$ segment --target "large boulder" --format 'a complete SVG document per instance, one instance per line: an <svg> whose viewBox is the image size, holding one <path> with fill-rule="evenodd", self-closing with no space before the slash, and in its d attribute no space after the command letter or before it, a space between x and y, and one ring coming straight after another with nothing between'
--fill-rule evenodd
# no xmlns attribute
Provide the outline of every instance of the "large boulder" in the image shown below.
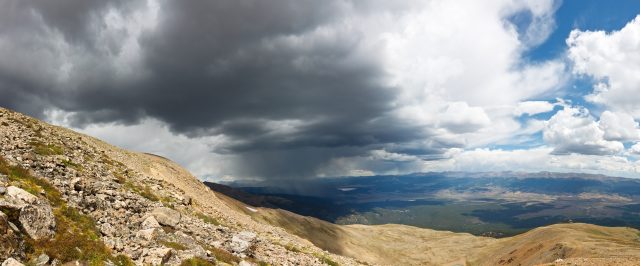
<svg viewBox="0 0 640 266"><path fill-rule="evenodd" d="M55 217L49 204L43 203L37 203L39 204L26 205L20 210L19 219L20 223L28 235L35 240L48 239L53 237L55 233Z"/></svg>
<svg viewBox="0 0 640 266"><path fill-rule="evenodd" d="M242 253L251 247L251 246L253 242L256 238L256 234L252 232L244 231L233 236L230 246L231 250L237 253Z"/></svg>
<svg viewBox="0 0 640 266"><path fill-rule="evenodd" d="M7 186L5 198L14 202L26 205L29 204L34 204L38 202L38 198L34 195L20 188L13 186L9 186L8 188Z"/></svg>
<svg viewBox="0 0 640 266"><path fill-rule="evenodd" d="M18 220L24 229L25 233L35 240L47 239L53 237L55 228L55 218L51 207L46 201L42 201L32 194L20 188L13 186L8 186L7 190L4 198L0 199L0 207L2 207L19 211Z"/></svg>
<svg viewBox="0 0 640 266"><path fill-rule="evenodd" d="M164 207L160 207L155 209L154 209L151 214L157 221L159 224L172 227L176 227L180 221L181 219L181 214L177 211L170 208Z"/></svg>

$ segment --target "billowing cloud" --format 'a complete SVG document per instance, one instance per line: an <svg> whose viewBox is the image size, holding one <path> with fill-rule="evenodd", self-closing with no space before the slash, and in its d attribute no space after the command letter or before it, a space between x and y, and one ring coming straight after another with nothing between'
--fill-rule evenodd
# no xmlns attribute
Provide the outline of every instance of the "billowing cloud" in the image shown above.
<svg viewBox="0 0 640 266"><path fill-rule="evenodd" d="M574 30L566 41L569 47L568 55L574 64L574 73L588 75L599 81L587 99L595 103L602 104L615 111L625 112L637 119L640 118L640 73L640 36L640 15L619 30L608 33L601 31L586 31Z"/></svg>
<svg viewBox="0 0 640 266"><path fill-rule="evenodd" d="M629 152L634 155L640 155L640 142L635 144L629 149Z"/></svg>
<svg viewBox="0 0 640 266"><path fill-rule="evenodd" d="M521 128L509 113L495 106L511 105L551 90L562 80L562 63L521 64L520 53L547 37L553 26L552 14L555 8L552 1L497 1L488 5L474 2L418 1L403 3L331 1L326 2L281 0L273 2L200 1L170 2L148 0L132 2L113 1L67 2L61 4L25 1L5 1L0 39L0 57L11 59L0 65L0 80L1 104L42 117L47 113L51 121L88 129L134 148L147 149L98 131L140 126L144 128L165 126L179 140L225 139L220 143L203 145L214 154L227 157L232 162L221 168L235 176L314 176L321 166L339 157L366 156L372 151L386 149L399 156L441 156L450 148L473 146L505 138ZM522 12L533 17L526 27L516 28L506 19ZM190 157L167 148L174 157Z"/></svg>
<svg viewBox="0 0 640 266"><path fill-rule="evenodd" d="M600 117L599 126L603 129L604 133L604 139L608 140L629 141L634 141L640 139L640 131L639 124L629 115L625 113L617 113L609 111L604 111Z"/></svg>
<svg viewBox="0 0 640 266"><path fill-rule="evenodd" d="M609 155L618 158L628 143L638 140L636 100L618 97L638 88L633 53L622 48L634 43L637 20L612 34L574 31L567 42L575 73L589 75L602 82L590 99L608 107L599 120L579 107L564 107L548 121L530 116L552 112L558 104L544 100L557 95L568 80L564 57L540 62L525 59L525 53L545 41L555 27L554 15L558 1L500 0L487 2L471 1L313 1L309 0L241 1L170 1L148 0L126 1L29 1L7 0L0 3L0 104L63 125L74 127L125 147L157 153L179 161L200 176L220 178L285 178L425 171L474 165L486 170L503 168L500 159L512 155L523 161L511 166L518 168L552 158ZM520 152L486 148L492 146L533 144L539 147ZM476 161L486 153L496 160ZM526 23L513 23L518 17L526 17ZM631 64L621 72L617 63ZM602 43L611 49L598 49Z"/></svg>
<svg viewBox="0 0 640 266"><path fill-rule="evenodd" d="M547 123L546 127L543 132L544 141L554 147L553 154L569 154L573 153L591 155L607 155L619 153L624 149L623 143L616 141L612 141L605 139L605 131L599 125L585 108L565 106L563 110L558 111Z"/></svg>

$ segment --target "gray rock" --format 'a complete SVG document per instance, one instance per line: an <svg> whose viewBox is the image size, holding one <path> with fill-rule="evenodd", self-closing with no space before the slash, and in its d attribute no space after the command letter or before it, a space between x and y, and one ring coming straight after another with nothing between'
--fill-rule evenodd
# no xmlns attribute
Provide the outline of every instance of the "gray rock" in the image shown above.
<svg viewBox="0 0 640 266"><path fill-rule="evenodd" d="M254 265L249 262L242 260L244 261L242 261L237 265L242 266L252 266Z"/></svg>
<svg viewBox="0 0 640 266"><path fill-rule="evenodd" d="M10 222L9 221L9 226L13 231L17 233L18 232L20 232L20 230L14 223Z"/></svg>
<svg viewBox="0 0 640 266"><path fill-rule="evenodd" d="M48 239L54 236L55 225L55 219L51 207L45 203L41 203L39 204L27 205L20 210L19 220L26 233L34 240Z"/></svg>
<svg viewBox="0 0 640 266"><path fill-rule="evenodd" d="M3 186L0 186L0 195L5 195L7 191L7 188Z"/></svg>
<svg viewBox="0 0 640 266"><path fill-rule="evenodd" d="M158 230L155 228L151 228L147 229L140 230L136 233L136 237L144 239L148 241L152 240L156 235L157 234L156 230Z"/></svg>
<svg viewBox="0 0 640 266"><path fill-rule="evenodd" d="M13 186L9 186L7 189L5 198L6 197L26 204L35 204L38 200L38 198L32 194L20 188Z"/></svg>
<svg viewBox="0 0 640 266"><path fill-rule="evenodd" d="M42 253L35 261L35 265L37 266L40 266L47 265L50 260L50 257L46 254Z"/></svg>
<svg viewBox="0 0 640 266"><path fill-rule="evenodd" d="M149 250L144 260L144 264L158 265L162 265L166 263L171 257L173 253L173 250L169 248L155 248Z"/></svg>
<svg viewBox="0 0 640 266"><path fill-rule="evenodd" d="M159 224L168 226L173 227L177 226L181 219L181 215L179 212L169 208L163 207L159 207L155 209L151 213L158 222Z"/></svg>
<svg viewBox="0 0 640 266"><path fill-rule="evenodd" d="M248 249L252 244L256 237L256 234L252 232L244 231L233 236L230 246L233 251L237 253L242 253Z"/></svg>
<svg viewBox="0 0 640 266"><path fill-rule="evenodd" d="M158 222L154 217L155 216L150 216L144 220L141 225L142 229L160 228L161 226Z"/></svg>
<svg viewBox="0 0 640 266"><path fill-rule="evenodd" d="M182 202L183 204L188 206L192 204L192 200L191 197L185 195L183 198Z"/></svg>
<svg viewBox="0 0 640 266"><path fill-rule="evenodd" d="M14 210L19 210L23 207L27 205L24 203L14 199L4 197L6 198L0 198L0 207L3 208Z"/></svg>
<svg viewBox="0 0 640 266"><path fill-rule="evenodd" d="M9 180L8 179L7 175L1 174L0 175L0 185L5 186L7 185Z"/></svg>
<svg viewBox="0 0 640 266"><path fill-rule="evenodd" d="M3 266L23 266L25 265L16 260L12 258L8 258L0 265Z"/></svg>
<svg viewBox="0 0 640 266"><path fill-rule="evenodd" d="M115 233L115 229L112 225L108 223L103 223L105 224L100 225L100 231L103 235L107 236L111 236Z"/></svg>

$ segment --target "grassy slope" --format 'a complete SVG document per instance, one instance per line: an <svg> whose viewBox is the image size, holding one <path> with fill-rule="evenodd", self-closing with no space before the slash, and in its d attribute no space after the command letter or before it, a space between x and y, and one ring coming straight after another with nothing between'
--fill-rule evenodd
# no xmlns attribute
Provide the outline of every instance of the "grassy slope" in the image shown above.
<svg viewBox="0 0 640 266"><path fill-rule="evenodd" d="M552 262L559 258L575 257L586 258L629 258L640 263L640 231L631 228L615 227L605 227L587 224L560 224L538 228L510 238L496 239L474 236L469 234L425 229L410 226L389 224L376 226L358 225L341 226L314 218L302 216L280 209L257 208L259 212L253 212L247 209L247 205L218 193L219 198L236 210L252 216L255 220L281 227L292 233L309 240L317 246L334 253L352 257L368 263L384 265L442 265L462 263L469 265L533 265Z"/></svg>

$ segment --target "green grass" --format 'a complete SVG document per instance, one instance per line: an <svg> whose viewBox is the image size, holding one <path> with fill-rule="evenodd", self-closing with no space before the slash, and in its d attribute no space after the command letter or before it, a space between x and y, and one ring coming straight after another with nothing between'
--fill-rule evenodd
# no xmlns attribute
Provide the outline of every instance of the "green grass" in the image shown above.
<svg viewBox="0 0 640 266"><path fill-rule="evenodd" d="M213 247L209 247L208 250L215 256L216 260L231 264L236 264L240 262L241 260L240 258L225 250L220 248Z"/></svg>
<svg viewBox="0 0 640 266"><path fill-rule="evenodd" d="M46 180L32 176L27 169L25 169L19 166L11 166L2 158L0 158L0 173L7 175L9 180L14 184L20 187L26 191L35 195L39 195L42 191L52 206L61 206L64 202L61 193Z"/></svg>
<svg viewBox="0 0 640 266"><path fill-rule="evenodd" d="M218 221L218 220L212 217L202 213L198 212L197 211L196 216L202 220L206 223L212 224L217 226L222 224Z"/></svg>
<svg viewBox="0 0 640 266"><path fill-rule="evenodd" d="M92 265L104 265L106 261L111 261L115 264L121 266L133 265L132 261L126 256L120 256L114 257L100 239L100 234L92 218L79 212L75 209L67 206L62 198L61 193L46 180L32 176L29 171L19 166L10 166L5 159L0 158L0 173L7 175L12 183L32 193L36 191L44 191L44 196L49 202L52 207L56 225L55 234L52 239L36 241L25 236L25 249L30 259L40 254L45 253L51 257L63 263L77 260ZM12 222L20 225L17 214L4 210Z"/></svg>
<svg viewBox="0 0 640 266"><path fill-rule="evenodd" d="M327 257L323 256L319 257L320 261L325 264L332 266L338 266L340 265L336 262Z"/></svg>
<svg viewBox="0 0 640 266"><path fill-rule="evenodd" d="M181 262L180 266L212 266L216 265L216 264L204 259L197 257L193 257L195 258L188 259Z"/></svg>
<svg viewBox="0 0 640 266"><path fill-rule="evenodd" d="M52 155L60 155L64 154L64 150L62 147L51 144L45 144L41 142L37 141L31 141L30 144L34 150L35 153L39 155L47 156Z"/></svg>
<svg viewBox="0 0 640 266"><path fill-rule="evenodd" d="M170 241L160 241L161 244L169 248L171 248L175 250L186 250L189 249L185 246L179 243Z"/></svg>
<svg viewBox="0 0 640 266"><path fill-rule="evenodd" d="M63 166L64 165L68 168L72 168L76 170L77 171L82 171L83 169L83 167L81 165L74 163L69 160L66 160L62 161Z"/></svg>
<svg viewBox="0 0 640 266"><path fill-rule="evenodd" d="M154 194L149 186L143 186L137 185L131 182L125 182L124 185L125 187L138 194L145 198L146 198L152 201L160 201L160 198Z"/></svg>
<svg viewBox="0 0 640 266"><path fill-rule="evenodd" d="M117 255L111 260L115 265L122 266L135 266L135 263L128 257L124 255Z"/></svg>
<svg viewBox="0 0 640 266"><path fill-rule="evenodd" d="M285 245L284 248L289 251L294 252L298 252L296 253L303 252L300 249L295 246L291 244L287 244L289 245Z"/></svg>

